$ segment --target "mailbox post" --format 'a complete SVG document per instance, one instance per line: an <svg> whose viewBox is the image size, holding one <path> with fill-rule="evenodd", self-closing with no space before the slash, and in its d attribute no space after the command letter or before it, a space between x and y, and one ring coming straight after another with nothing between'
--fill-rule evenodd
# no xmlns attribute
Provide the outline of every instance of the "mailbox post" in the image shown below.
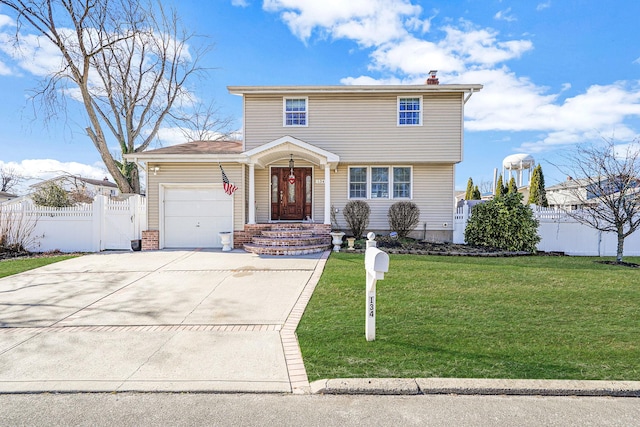
<svg viewBox="0 0 640 427"><path fill-rule="evenodd" d="M384 280L384 272L388 272L389 260L389 255L376 247L375 234L371 232L367 236L368 240L365 255L366 285L366 300L365 335L367 341L375 341L376 298L376 286L377 280Z"/></svg>

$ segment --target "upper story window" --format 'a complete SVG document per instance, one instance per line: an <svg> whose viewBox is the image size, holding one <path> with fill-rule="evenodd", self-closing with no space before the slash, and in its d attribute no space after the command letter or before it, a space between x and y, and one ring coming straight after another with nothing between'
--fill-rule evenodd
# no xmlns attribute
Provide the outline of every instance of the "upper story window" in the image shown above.
<svg viewBox="0 0 640 427"><path fill-rule="evenodd" d="M398 97L398 126L418 126L422 124L421 115L422 117L422 97Z"/></svg>
<svg viewBox="0 0 640 427"><path fill-rule="evenodd" d="M283 107L284 109L284 126L307 126L308 122L307 117L308 112L307 108L308 98L285 98Z"/></svg>

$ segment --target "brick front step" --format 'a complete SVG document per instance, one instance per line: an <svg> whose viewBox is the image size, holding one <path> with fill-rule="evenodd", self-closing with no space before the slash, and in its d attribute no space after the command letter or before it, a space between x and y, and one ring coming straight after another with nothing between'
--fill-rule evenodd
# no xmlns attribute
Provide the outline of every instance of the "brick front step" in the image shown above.
<svg viewBox="0 0 640 427"><path fill-rule="evenodd" d="M245 228L243 237L244 249L249 252L264 255L300 255L321 252L331 247L330 225L307 223L278 223L276 224L265 224L245 225Z"/></svg>
<svg viewBox="0 0 640 427"><path fill-rule="evenodd" d="M261 232L262 236L273 238L306 238L314 236L314 231L309 229L273 229L271 230L264 230Z"/></svg>
<svg viewBox="0 0 640 427"><path fill-rule="evenodd" d="M294 246L289 247L283 246L266 246L250 243L244 245L244 249L249 252L261 255L266 255L283 256L287 255L292 256L299 255L303 255L322 252L328 249L329 245L324 244L318 245Z"/></svg>
<svg viewBox="0 0 640 427"><path fill-rule="evenodd" d="M252 237L252 243L261 246L289 246L291 247L315 245L323 245L328 246L330 243L330 237L319 235L321 236L308 235L310 236L296 237L282 237L260 236Z"/></svg>

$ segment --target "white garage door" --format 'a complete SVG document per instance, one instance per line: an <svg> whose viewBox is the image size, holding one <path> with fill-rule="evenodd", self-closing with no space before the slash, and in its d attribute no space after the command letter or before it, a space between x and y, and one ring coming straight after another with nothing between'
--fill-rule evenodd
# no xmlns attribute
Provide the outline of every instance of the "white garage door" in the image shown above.
<svg viewBox="0 0 640 427"><path fill-rule="evenodd" d="M218 233L225 231L232 231L232 197L224 193L223 189L202 188L164 187L164 248L218 248L222 247Z"/></svg>

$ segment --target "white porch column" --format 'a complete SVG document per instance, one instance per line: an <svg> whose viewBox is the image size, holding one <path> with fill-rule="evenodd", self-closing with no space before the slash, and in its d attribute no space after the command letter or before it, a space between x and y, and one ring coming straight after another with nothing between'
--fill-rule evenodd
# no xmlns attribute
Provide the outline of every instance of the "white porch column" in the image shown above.
<svg viewBox="0 0 640 427"><path fill-rule="evenodd" d="M331 187L330 182L331 178L330 177L330 168L329 164L325 164L325 176L324 183L325 187L324 202L324 224L331 224L331 202L330 191Z"/></svg>
<svg viewBox="0 0 640 427"><path fill-rule="evenodd" d="M249 163L249 184L248 217L248 224L256 224L255 215L255 166L253 163Z"/></svg>

